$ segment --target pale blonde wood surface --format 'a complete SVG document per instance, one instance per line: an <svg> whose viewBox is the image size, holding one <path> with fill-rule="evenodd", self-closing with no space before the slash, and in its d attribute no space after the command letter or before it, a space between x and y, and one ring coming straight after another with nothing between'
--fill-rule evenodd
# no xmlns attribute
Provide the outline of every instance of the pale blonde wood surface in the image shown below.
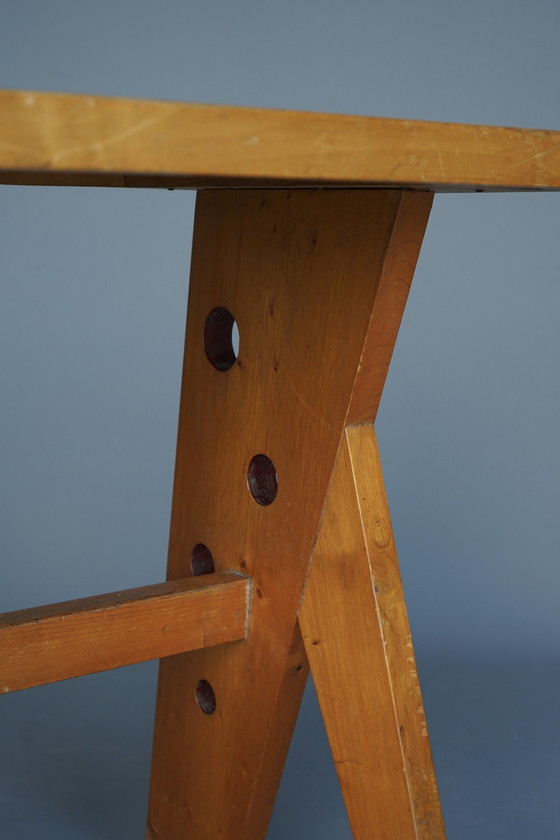
<svg viewBox="0 0 560 840"><path fill-rule="evenodd" d="M148 837L169 840L187 836L192 840L253 840L264 838L307 671L295 624L303 586L383 270L406 193L397 191L206 191L198 193L169 554L169 578L184 576L193 546L200 541L209 547L218 566L225 557L229 567L251 575L254 591L249 632L246 643L164 660L160 669ZM206 316L217 306L226 307L238 321L241 347L237 363L227 372L216 371L207 360L202 341ZM271 457L279 478L277 499L266 508L256 504L247 489L247 466L257 452ZM205 678L215 689L217 707L214 715L204 715L193 701L194 685Z"/></svg>
<svg viewBox="0 0 560 840"><path fill-rule="evenodd" d="M247 629L251 581L230 571L218 574L201 576L14 612L0 614L0 692L4 693L180 653L187 651L244 639Z"/></svg>
<svg viewBox="0 0 560 840"><path fill-rule="evenodd" d="M443 840L445 835L417 673L373 426L349 426L341 445L299 618L300 626L355 840L393 840Z"/></svg>
<svg viewBox="0 0 560 840"><path fill-rule="evenodd" d="M6 90L0 92L0 182L118 186L184 187L281 185L285 186L413 186L435 190L514 189L560 189L560 132L244 108Z"/></svg>

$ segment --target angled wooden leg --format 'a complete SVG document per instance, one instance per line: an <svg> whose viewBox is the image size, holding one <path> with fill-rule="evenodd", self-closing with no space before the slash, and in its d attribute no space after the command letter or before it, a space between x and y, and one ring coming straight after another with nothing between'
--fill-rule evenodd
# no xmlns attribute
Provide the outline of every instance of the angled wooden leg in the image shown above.
<svg viewBox="0 0 560 840"><path fill-rule="evenodd" d="M388 191L301 190L200 192L197 202L185 358L167 577L176 578L211 567L241 571L253 580L251 619L246 641L162 660L157 703L148 834L149 840L258 840L265 835L306 677L307 664L297 624L297 614L333 468L348 418L371 410L379 397L432 199L429 194ZM237 360L230 339L234 317L239 327L240 343ZM375 394L366 397L366 378Z"/></svg>
<svg viewBox="0 0 560 840"><path fill-rule="evenodd" d="M301 610L299 620L334 759L355 840L368 840L373 837L404 840L442 840L445 836L419 684L373 425L348 426L340 449Z"/></svg>

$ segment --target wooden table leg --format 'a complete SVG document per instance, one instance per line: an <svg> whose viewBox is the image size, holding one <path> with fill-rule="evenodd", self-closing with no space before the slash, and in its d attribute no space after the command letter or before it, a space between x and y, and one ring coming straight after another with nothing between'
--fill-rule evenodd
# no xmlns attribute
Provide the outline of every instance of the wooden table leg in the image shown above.
<svg viewBox="0 0 560 840"><path fill-rule="evenodd" d="M148 833L149 840L257 840L265 835L305 681L307 663L296 621L337 455L346 446L346 425L374 418L431 203L431 194L393 191L298 190L242 191L213 190L198 194L169 553L168 578L225 569L242 571L254 581L248 640L162 660L158 692ZM241 342L237 356L230 341L235 318ZM393 840L398 836L375 834Z"/></svg>
<svg viewBox="0 0 560 840"><path fill-rule="evenodd" d="M374 837L404 840L442 840L445 836L415 660L373 426L348 426L341 446L314 555L299 620L354 838L364 840Z"/></svg>

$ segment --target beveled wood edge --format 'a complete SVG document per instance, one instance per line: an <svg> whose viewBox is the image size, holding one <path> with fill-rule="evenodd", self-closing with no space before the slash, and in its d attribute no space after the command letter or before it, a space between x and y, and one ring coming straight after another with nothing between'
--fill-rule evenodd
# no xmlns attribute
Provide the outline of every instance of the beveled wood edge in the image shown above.
<svg viewBox="0 0 560 840"><path fill-rule="evenodd" d="M17 91L0 91L0 183L14 184L148 187L174 189L288 187L412 188L439 191L491 191L560 190L560 132L555 131L389 119L263 109Z"/></svg>

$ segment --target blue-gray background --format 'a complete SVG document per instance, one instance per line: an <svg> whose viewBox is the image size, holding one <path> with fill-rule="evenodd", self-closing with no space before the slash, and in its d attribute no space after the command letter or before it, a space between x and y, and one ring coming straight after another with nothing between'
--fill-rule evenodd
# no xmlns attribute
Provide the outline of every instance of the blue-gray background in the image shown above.
<svg viewBox="0 0 560 840"><path fill-rule="evenodd" d="M559 422L560 196L556 194L436 196L436 200L377 425L450 840L555 839L560 835L559 640ZM160 580L165 565L194 195L188 192L2 187L0 191L0 543L2 550L2 611ZM251 2L144 2L6 0L1 4L0 86L560 129L560 5L554 0L442 0ZM0 823L5 840L64 838L132 840L143 836L156 668L151 664L1 697ZM350 837L312 688L307 693L269 835L273 840Z"/></svg>

